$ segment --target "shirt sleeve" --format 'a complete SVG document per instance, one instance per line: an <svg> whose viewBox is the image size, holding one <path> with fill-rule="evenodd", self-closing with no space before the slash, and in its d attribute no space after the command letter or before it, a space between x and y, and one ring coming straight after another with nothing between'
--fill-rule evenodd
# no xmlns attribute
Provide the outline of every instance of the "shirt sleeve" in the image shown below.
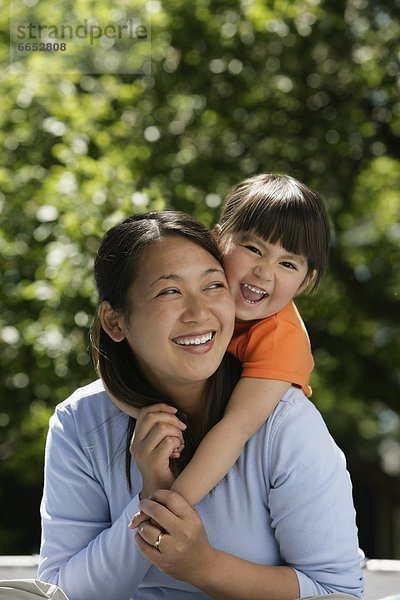
<svg viewBox="0 0 400 600"><path fill-rule="evenodd" d="M45 483L41 507L42 531L41 561L39 566L38 577L43 580L58 585L66 594L70 600L97 600L101 597L110 600L126 600L130 598L142 580L150 564L140 553L135 544L135 532L127 528L132 515L138 511L138 495L134 496L120 516L111 524L109 505L104 489L93 471L92 465L80 443L72 415L67 411L59 411L52 417L46 445L45 462Z"/></svg>
<svg viewBox="0 0 400 600"><path fill-rule="evenodd" d="M271 488L268 500L272 524L283 560L295 569L299 581L301 596L339 592L361 597L363 586L351 483L343 454L331 437L321 416L312 403L305 399L299 402L290 402L290 397L299 392L291 388L284 398L280 412L274 414L267 458Z"/></svg>
<svg viewBox="0 0 400 600"><path fill-rule="evenodd" d="M278 317L265 320L265 322L261 322L250 331L247 342L242 355L242 376L265 378L286 381L302 388L309 395L308 387L309 378L314 365L309 339L305 329Z"/></svg>

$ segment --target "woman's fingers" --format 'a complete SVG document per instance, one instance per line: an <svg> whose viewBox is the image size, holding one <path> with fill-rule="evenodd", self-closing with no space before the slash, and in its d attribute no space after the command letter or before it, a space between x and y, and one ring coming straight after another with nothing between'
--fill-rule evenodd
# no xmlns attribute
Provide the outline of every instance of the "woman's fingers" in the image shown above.
<svg viewBox="0 0 400 600"><path fill-rule="evenodd" d="M165 403L156 403L140 409L141 413L143 414L147 414L155 412L165 412L169 413L174 414L177 412L177 408L174 407Z"/></svg>
<svg viewBox="0 0 400 600"><path fill-rule="evenodd" d="M178 457L184 442L182 431L186 428L185 424L178 419L174 413L176 409L162 403L141 409L130 445L130 451L136 462L142 475L143 480L142 497L148 497L156 490L162 488L170 488L175 478L171 470L170 459Z"/></svg>
<svg viewBox="0 0 400 600"><path fill-rule="evenodd" d="M148 520L145 520L138 528L138 533L142 539L148 543L149 545L154 546L155 541L157 540L160 533L166 533L156 524L154 524Z"/></svg>
<svg viewBox="0 0 400 600"><path fill-rule="evenodd" d="M182 443L179 447L175 448L171 454L170 458L172 459L176 459L180 458L180 457L185 445Z"/></svg>
<svg viewBox="0 0 400 600"><path fill-rule="evenodd" d="M160 489L158 490L152 495L151 500L166 507L168 510L178 517L183 518L194 511L191 505L179 494L173 491Z"/></svg>
<svg viewBox="0 0 400 600"><path fill-rule="evenodd" d="M141 500L140 509L148 518L152 519L168 532L172 533L180 520L191 517L194 510L188 502L180 495L175 492L168 490L157 490L150 498Z"/></svg>
<svg viewBox="0 0 400 600"><path fill-rule="evenodd" d="M208 570L213 561L213 550L209 544L202 522L198 514L183 497L176 493L168 490L157 490L151 498L142 500L140 506L150 519L143 522L139 525L135 539L137 545L141 553L163 571L172 577L190 582L197 571L201 575Z"/></svg>
<svg viewBox="0 0 400 600"><path fill-rule="evenodd" d="M147 520L148 520L148 516L144 513L142 511L138 511L133 517L131 521L128 526L129 528L134 529L138 527L141 523Z"/></svg>
<svg viewBox="0 0 400 600"><path fill-rule="evenodd" d="M141 441L145 439L153 429L155 427L160 424L171 425L182 431L186 430L186 425L173 414L169 412L153 410L153 407L146 407L137 419L137 423L135 428L134 439ZM159 405L154 405L156 408ZM161 405L162 406L168 406L166 405Z"/></svg>
<svg viewBox="0 0 400 600"><path fill-rule="evenodd" d="M131 453L139 463L147 461L153 457L154 459L158 458L162 461L166 461L171 458L176 458L176 453L178 453L183 445L183 439L181 431L176 428L171 426L167 427L160 427L156 426L143 441L133 440L130 449Z"/></svg>
<svg viewBox="0 0 400 600"><path fill-rule="evenodd" d="M182 431L187 427L176 416L167 413L151 412L142 416L140 422L137 423L131 442L130 451L137 461L145 460L155 454L162 456L164 460L172 458L179 458L181 452L184 446L184 441Z"/></svg>
<svg viewBox="0 0 400 600"><path fill-rule="evenodd" d="M168 539L168 534L162 532L159 528L154 532L146 535L146 531L142 531L139 528L135 536L135 542L141 553L149 560L155 564L157 564L157 559L162 558L161 553L166 551L166 543ZM156 565L158 566L162 569L161 565ZM142 529L145 529L144 525ZM159 543L157 547L157 542Z"/></svg>
<svg viewBox="0 0 400 600"><path fill-rule="evenodd" d="M184 442L183 438L182 431L174 425L165 422L159 423L158 421L153 427L144 439L141 441L143 448L148 448L154 451L161 443L165 439L169 438L173 438L176 440L172 449L179 448Z"/></svg>

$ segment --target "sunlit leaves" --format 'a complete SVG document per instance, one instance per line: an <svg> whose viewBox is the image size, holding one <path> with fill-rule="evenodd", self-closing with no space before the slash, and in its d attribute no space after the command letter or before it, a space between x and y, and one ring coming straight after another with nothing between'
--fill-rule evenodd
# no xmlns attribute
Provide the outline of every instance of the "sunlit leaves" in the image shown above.
<svg viewBox="0 0 400 600"><path fill-rule="evenodd" d="M289 172L320 192L327 204L335 231L330 270L317 295L298 299L309 329L317 366L312 380L314 401L323 412L335 437L356 455L389 465L385 452L396 457L393 447L382 443L399 441L399 422L392 416L398 407L399 384L400 202L399 157L400 111L398 44L400 23L386 2L307 0L300 2L252 0L200 0L194 3L171 0L149 4L152 20L152 68L142 76L92 74L46 77L32 71L21 75L1 73L0 251L2 258L0 345L4 382L0 390L0 456L7 457L8 468L26 482L40 481L42 450L48 415L74 388L95 377L88 354L88 327L97 305L92 273L93 259L101 233L127 215L151 209L177 208L190 212L211 227L217 222L221 203L229 188L243 178L260 171ZM21 468L30 451L37 456L28 474ZM110 10L97 1L96 11ZM5 57L7 48L3 42L0 51Z"/></svg>

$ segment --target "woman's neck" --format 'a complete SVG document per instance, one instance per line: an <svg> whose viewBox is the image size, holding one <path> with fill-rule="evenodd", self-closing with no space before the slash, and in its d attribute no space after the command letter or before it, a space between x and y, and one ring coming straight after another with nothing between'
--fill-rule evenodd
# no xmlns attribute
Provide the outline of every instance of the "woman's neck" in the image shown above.
<svg viewBox="0 0 400 600"><path fill-rule="evenodd" d="M204 397L205 385L202 381L201 383L195 383L185 386L180 386L179 389L167 390L169 389L164 390L174 403L179 410L187 415L191 422L196 422L203 412L204 404Z"/></svg>

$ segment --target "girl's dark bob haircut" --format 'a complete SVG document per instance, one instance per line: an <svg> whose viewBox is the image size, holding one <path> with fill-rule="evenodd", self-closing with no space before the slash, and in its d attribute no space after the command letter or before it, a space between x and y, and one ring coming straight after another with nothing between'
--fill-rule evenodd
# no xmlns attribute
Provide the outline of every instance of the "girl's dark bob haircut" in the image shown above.
<svg viewBox="0 0 400 600"><path fill-rule="evenodd" d="M278 243L289 252L306 257L308 264L308 276L315 270L316 273L309 291L316 290L327 267L329 251L330 233L327 212L319 195L299 181L287 175L271 174L259 174L243 181L231 189L225 201L220 219L221 239L233 233L240 233L245 238L247 234L254 234L272 244Z"/></svg>

